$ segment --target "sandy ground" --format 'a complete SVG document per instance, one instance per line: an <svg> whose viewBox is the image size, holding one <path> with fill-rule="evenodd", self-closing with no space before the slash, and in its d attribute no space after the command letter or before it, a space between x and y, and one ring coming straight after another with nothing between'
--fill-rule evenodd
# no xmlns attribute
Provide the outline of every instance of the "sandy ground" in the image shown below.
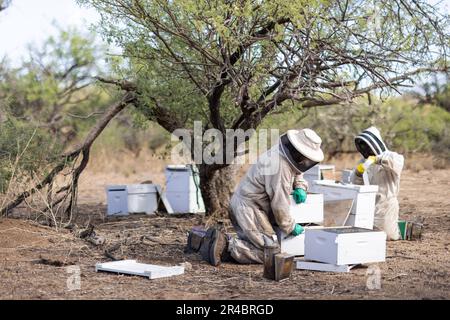
<svg viewBox="0 0 450 320"><path fill-rule="evenodd" d="M186 233L191 227L203 223L200 216L179 217L150 216L136 215L131 217L108 219L104 217L105 209L105 184L139 182L148 179L134 172L125 176L118 174L106 174L86 175L82 181L79 204L80 216L90 217L98 234L106 238L106 243L99 247L76 237L68 230L59 231L20 219L0 219L0 299L381 299L450 299L449 271L450 263L449 247L450 243L450 170L421 171L417 172L405 171L402 178L400 200L402 218L411 219L416 216L425 216L425 232L422 241L400 241L387 243L387 262L377 264L381 272L381 290L369 290L366 285L368 281L367 268L357 268L346 274L311 272L295 270L290 280L278 283L262 278L263 267L259 265L239 265L227 263L217 268L202 262L197 254L184 254ZM95 272L94 263L102 261L112 261L105 254L106 249L110 257L136 259L141 262L168 265L175 265L188 262L185 274L177 277L154 280L138 277ZM81 275L81 289L69 290L74 273L71 266L77 266ZM151 176L154 182L163 183L163 174Z"/></svg>

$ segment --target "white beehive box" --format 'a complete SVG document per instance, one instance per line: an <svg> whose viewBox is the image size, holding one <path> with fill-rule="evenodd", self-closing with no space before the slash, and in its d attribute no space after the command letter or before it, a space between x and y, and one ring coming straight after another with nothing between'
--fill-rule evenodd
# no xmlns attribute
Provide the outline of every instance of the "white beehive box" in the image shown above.
<svg viewBox="0 0 450 320"><path fill-rule="evenodd" d="M369 229L373 229L376 195L378 189L378 185L365 185L343 184L334 182L334 181L323 180L321 181L315 181L313 188L313 192L319 193L323 194L325 202L330 201L349 200L353 200L353 204L349 216L345 225Z"/></svg>
<svg viewBox="0 0 450 320"><path fill-rule="evenodd" d="M296 204L292 196L290 199L291 203L290 208L290 213L293 217L296 223L303 224L308 223L312 223L321 224L324 219L324 202L322 194L316 194L308 193L305 203Z"/></svg>
<svg viewBox="0 0 450 320"><path fill-rule="evenodd" d="M354 201L352 210L346 223L347 226L352 226L369 229L373 229L375 208L376 200L376 192L372 192L368 193L359 193Z"/></svg>
<svg viewBox="0 0 450 320"><path fill-rule="evenodd" d="M156 212L158 207L158 198L157 196L158 192L156 186L152 184L137 184L133 185L127 185L128 195L128 213L139 213L152 214Z"/></svg>
<svg viewBox="0 0 450 320"><path fill-rule="evenodd" d="M193 173L190 166L184 165L170 165L165 168L166 184L166 192L197 192L197 186L193 177Z"/></svg>
<svg viewBox="0 0 450 320"><path fill-rule="evenodd" d="M157 186L152 184L137 184L135 185L122 185L108 186L106 190L107 194L107 215L127 215L131 213L141 213L152 214L157 211L158 203L158 193Z"/></svg>
<svg viewBox="0 0 450 320"><path fill-rule="evenodd" d="M292 196L291 198L290 213L296 223L303 224L321 224L324 219L324 209L323 194L314 194L308 193L305 203L296 204ZM289 236L277 228L276 230L281 249L281 252L297 256L301 256L304 255L304 243L305 235L304 233L296 237L289 235ZM320 226L306 226L305 228L323 228Z"/></svg>
<svg viewBox="0 0 450 320"><path fill-rule="evenodd" d="M166 196L172 208L174 213L201 213L205 212L205 208L199 184L200 182L198 172L193 172L190 166L182 165L168 165L165 171L166 179Z"/></svg>
<svg viewBox="0 0 450 320"><path fill-rule="evenodd" d="M380 262L385 261L386 253L386 235L384 232L352 227L340 227L338 228L307 229L305 233L305 260L316 261L336 265L345 265Z"/></svg>
<svg viewBox="0 0 450 320"><path fill-rule="evenodd" d="M335 170L335 166L333 165L322 164L318 164L303 173L303 176L310 186L317 180L323 180L324 178L324 173L326 172L330 172L332 176L334 176Z"/></svg>
<svg viewBox="0 0 450 320"><path fill-rule="evenodd" d="M196 193L180 192L166 192L166 196L173 210L173 213L204 213L205 209L203 201L201 194L198 199Z"/></svg>
<svg viewBox="0 0 450 320"><path fill-rule="evenodd" d="M351 180L352 170L351 170L346 169L341 171L341 181L346 184L350 184L351 182Z"/></svg>
<svg viewBox="0 0 450 320"><path fill-rule="evenodd" d="M108 186L106 191L107 193L107 215L128 215L128 200L127 185L115 185L113 186Z"/></svg>
<svg viewBox="0 0 450 320"><path fill-rule="evenodd" d="M315 190L310 192L319 193L324 194L324 201L344 200L349 199L354 199L358 193L375 193L379 190L377 185L363 185L347 184L337 183L333 181L327 180L315 181L313 188Z"/></svg>
<svg viewBox="0 0 450 320"><path fill-rule="evenodd" d="M281 252L296 256L303 256L305 252L305 233L301 234L302 235L294 236L290 235L288 236L277 227L276 231L280 246ZM304 226L305 230L308 229L320 229L324 227L320 226Z"/></svg>

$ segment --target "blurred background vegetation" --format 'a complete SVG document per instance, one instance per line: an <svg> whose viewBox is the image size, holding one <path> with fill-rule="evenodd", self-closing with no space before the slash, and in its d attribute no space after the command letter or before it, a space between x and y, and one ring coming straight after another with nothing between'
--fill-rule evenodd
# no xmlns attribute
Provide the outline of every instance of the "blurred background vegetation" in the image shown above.
<svg viewBox="0 0 450 320"><path fill-rule="evenodd" d="M364 129L372 125L379 128L385 141L390 149L406 154L412 154L419 153L432 154L439 158L446 159L450 158L450 113L440 104L424 100L416 93L407 93L399 97L390 98L384 101L376 100L369 103L361 100L352 105L335 107L318 107L314 109L304 111L300 110L293 110L289 113L276 115L267 121L267 126L274 126L279 125L281 131L294 127L310 127L317 131L322 138L328 159L341 154L356 152L353 141L354 136ZM446 85L445 92L450 92L450 86ZM438 99L433 93L433 100Z"/></svg>

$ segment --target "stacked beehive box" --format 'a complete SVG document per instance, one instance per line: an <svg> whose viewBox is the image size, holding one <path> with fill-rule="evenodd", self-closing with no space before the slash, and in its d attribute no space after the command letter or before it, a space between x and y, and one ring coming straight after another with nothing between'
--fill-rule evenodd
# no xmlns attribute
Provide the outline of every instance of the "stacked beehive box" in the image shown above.
<svg viewBox="0 0 450 320"><path fill-rule="evenodd" d="M165 171L166 179L166 196L175 214L176 213L205 213L205 208L200 188L200 183L199 174L195 167L188 165L168 165Z"/></svg>
<svg viewBox="0 0 450 320"><path fill-rule="evenodd" d="M136 184L132 185L120 185L108 186L106 190L107 194L107 215L127 215L131 213L139 213L152 214L157 211L158 203L157 198L159 186L152 184Z"/></svg>
<svg viewBox="0 0 450 320"><path fill-rule="evenodd" d="M290 212L296 223L303 225L305 229L321 228L324 218L323 194L308 194L306 202L301 204L296 204L293 199L291 199ZM305 240L305 235L304 233L298 236L287 235L277 228L277 235L281 248L281 252L297 256L301 256L304 255L305 248L304 244Z"/></svg>

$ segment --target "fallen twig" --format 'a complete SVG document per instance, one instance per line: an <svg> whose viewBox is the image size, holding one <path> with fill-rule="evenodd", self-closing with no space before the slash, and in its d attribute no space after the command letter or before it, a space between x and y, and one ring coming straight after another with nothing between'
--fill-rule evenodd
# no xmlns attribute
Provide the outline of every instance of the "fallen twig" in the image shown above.
<svg viewBox="0 0 450 320"><path fill-rule="evenodd" d="M122 259L119 259L113 255L113 254L106 250L105 249L104 254L105 256L110 259L114 261L117 261Z"/></svg>
<svg viewBox="0 0 450 320"><path fill-rule="evenodd" d="M410 260L414 260L416 258L406 256L398 255L391 255L393 256L389 256L385 257L388 259L389 258L401 258Z"/></svg>
<svg viewBox="0 0 450 320"><path fill-rule="evenodd" d="M141 239L144 240L149 240L149 241L163 245L168 245L172 243L165 242L158 238L150 236L142 236Z"/></svg>
<svg viewBox="0 0 450 320"><path fill-rule="evenodd" d="M108 258L113 259L111 260L116 261L121 260L111 253L117 250L121 247L121 243L118 243L104 250L104 255Z"/></svg>
<svg viewBox="0 0 450 320"><path fill-rule="evenodd" d="M403 276L407 276L409 274L405 273L399 273L401 274L397 274L396 276L386 279L389 281L396 279Z"/></svg>
<svg viewBox="0 0 450 320"><path fill-rule="evenodd" d="M70 263L67 263L62 261L49 259L43 258L42 257L38 260L34 261L34 263L39 264L48 265L52 266L59 267L70 265Z"/></svg>

